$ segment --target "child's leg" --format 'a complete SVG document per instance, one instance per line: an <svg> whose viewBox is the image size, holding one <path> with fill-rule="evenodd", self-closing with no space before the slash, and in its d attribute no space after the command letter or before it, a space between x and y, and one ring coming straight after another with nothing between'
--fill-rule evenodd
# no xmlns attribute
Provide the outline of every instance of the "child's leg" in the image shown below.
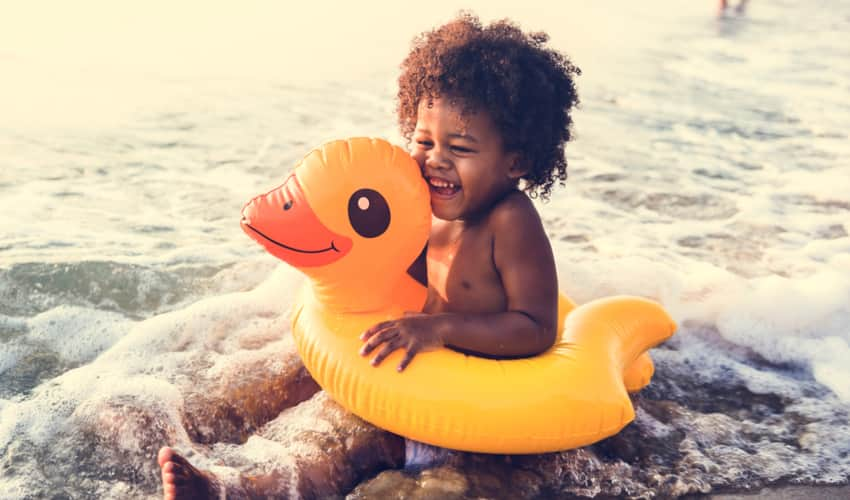
<svg viewBox="0 0 850 500"><path fill-rule="evenodd" d="M184 458L167 451L161 451L160 462L166 498L191 498L207 496L215 497L226 491L227 498L305 497L310 498L340 495L352 489L357 483L383 469L401 466L403 458L403 442L401 438L371 425L344 410L321 392L309 400L284 412L258 432L257 437L239 446L213 447L213 453L220 451L224 462L232 461L238 463L242 473L237 475L234 468L227 467L233 473L228 477L197 469ZM264 454L259 464L251 450L261 450ZM269 464L269 448L276 451L273 463ZM181 495L168 496L172 490Z"/></svg>
<svg viewBox="0 0 850 500"><path fill-rule="evenodd" d="M225 442L230 443L243 442L286 409L308 399L320 390L304 367L291 338L287 337L275 350L264 351L262 355L244 358L227 370L205 372L202 376L187 377L185 385L180 387L184 397L183 418L186 430L193 441L206 444Z"/></svg>

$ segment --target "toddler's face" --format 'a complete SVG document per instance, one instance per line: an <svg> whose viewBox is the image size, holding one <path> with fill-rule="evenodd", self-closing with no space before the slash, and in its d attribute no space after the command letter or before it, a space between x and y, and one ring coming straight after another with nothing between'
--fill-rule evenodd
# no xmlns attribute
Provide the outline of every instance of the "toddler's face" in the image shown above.
<svg viewBox="0 0 850 500"><path fill-rule="evenodd" d="M482 110L462 116L462 105L445 98L436 98L428 106L428 101L424 99L420 102L411 153L419 164L430 190L433 215L443 220L472 219L483 215L515 185L522 173L517 166L518 154L505 151L501 135L489 113Z"/></svg>

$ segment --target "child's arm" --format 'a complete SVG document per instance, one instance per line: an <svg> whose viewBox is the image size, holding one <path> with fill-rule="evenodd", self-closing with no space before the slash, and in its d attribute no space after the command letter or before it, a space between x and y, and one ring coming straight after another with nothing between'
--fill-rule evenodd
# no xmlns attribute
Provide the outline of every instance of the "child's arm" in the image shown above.
<svg viewBox="0 0 850 500"><path fill-rule="evenodd" d="M366 342L361 351L361 355L366 355L380 345L385 344L372 361L375 366L394 350L401 348L408 352L399 366L401 371L418 352L448 345L466 351L497 357L519 357L535 355L551 347L556 335L558 289L555 265L551 247L539 217L530 200L523 196L513 196L496 207L488 220L494 235L493 250L493 261L501 277L507 300L506 312L483 314L441 313L429 315L414 315L376 325L363 334L361 338Z"/></svg>

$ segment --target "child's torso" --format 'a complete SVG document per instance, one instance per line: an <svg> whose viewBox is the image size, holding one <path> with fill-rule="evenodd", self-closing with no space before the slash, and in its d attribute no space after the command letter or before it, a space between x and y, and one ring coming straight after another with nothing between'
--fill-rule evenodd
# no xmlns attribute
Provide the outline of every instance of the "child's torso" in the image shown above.
<svg viewBox="0 0 850 500"><path fill-rule="evenodd" d="M428 299L423 312L430 313L448 312L463 313L481 313L502 312L506 310L507 301L501 279L495 265L493 255L493 234L486 221L473 226L465 225L456 221L445 221L434 219L427 252Z"/></svg>

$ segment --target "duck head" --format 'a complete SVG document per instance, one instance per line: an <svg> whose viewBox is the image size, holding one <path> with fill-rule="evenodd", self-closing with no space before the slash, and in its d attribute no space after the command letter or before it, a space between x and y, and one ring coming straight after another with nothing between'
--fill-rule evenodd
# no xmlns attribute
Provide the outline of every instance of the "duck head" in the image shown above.
<svg viewBox="0 0 850 500"><path fill-rule="evenodd" d="M366 312L380 309L390 302L401 281L409 278L405 272L426 244L430 228L430 211L428 190L416 162L402 149L380 139L354 138L330 142L312 151L299 162L282 185L249 201L242 210L241 226L246 233L273 255L302 271L310 280L316 298L326 306L342 312Z"/></svg>

